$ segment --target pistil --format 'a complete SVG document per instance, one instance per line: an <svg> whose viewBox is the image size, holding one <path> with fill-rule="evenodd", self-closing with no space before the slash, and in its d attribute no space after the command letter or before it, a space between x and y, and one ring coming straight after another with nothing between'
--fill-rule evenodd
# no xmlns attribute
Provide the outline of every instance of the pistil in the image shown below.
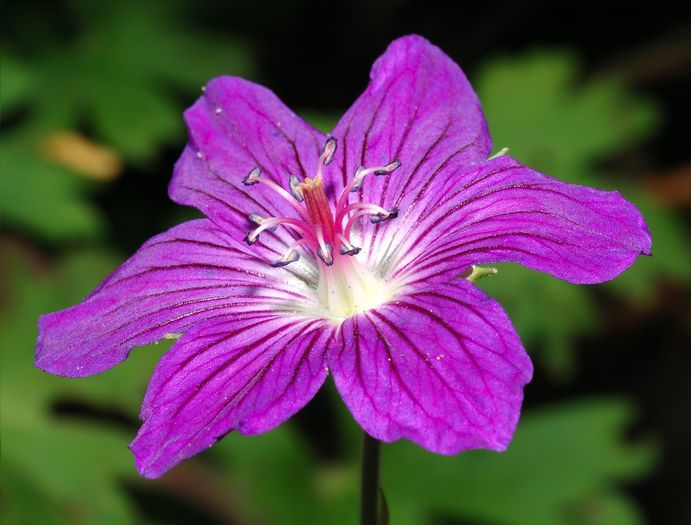
<svg viewBox="0 0 691 525"><path fill-rule="evenodd" d="M333 242L335 231L333 218L329 203L323 187L322 178L316 177L313 179L306 178L304 182L299 185L307 209L307 213L315 228L321 230L327 242Z"/></svg>

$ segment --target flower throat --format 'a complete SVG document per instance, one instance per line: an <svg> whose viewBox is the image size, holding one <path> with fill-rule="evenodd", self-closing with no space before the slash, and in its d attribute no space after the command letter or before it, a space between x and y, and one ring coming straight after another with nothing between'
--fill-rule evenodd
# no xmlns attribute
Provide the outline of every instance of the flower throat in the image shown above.
<svg viewBox="0 0 691 525"><path fill-rule="evenodd" d="M396 208L388 210L374 204L349 202L350 193L357 193L368 175L382 176L390 174L400 166L400 162L395 160L386 165L371 168L359 167L351 180L341 192L333 212L325 192L322 177L323 168L332 162L337 146L336 139L332 137L327 140L318 161L317 172L314 178L301 181L294 175L290 176L288 190L262 176L261 168L255 167L242 181L247 186L263 183L284 198L295 210L299 217L264 217L252 212L248 217L257 227L246 235L244 240L251 245L258 241L260 235L264 230L273 231L279 226L287 227L297 234L297 238L288 248L282 257L270 264L275 267L281 267L300 260L300 249L315 254L318 260L319 272L318 300L328 311L330 317L339 321L357 313L367 310L387 300L391 294L385 283L363 267L355 258L361 249L351 243L351 233L358 220L367 215L373 224L396 218L398 214Z"/></svg>

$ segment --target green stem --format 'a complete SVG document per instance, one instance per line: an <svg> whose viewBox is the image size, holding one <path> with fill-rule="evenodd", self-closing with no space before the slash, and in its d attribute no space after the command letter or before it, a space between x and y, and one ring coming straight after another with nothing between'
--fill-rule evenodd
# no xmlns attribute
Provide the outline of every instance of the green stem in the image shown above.
<svg viewBox="0 0 691 525"><path fill-rule="evenodd" d="M379 517L380 483L379 479L380 475L380 441L363 432L364 436L363 443L363 449L361 473L361 502L360 525L378 525Z"/></svg>

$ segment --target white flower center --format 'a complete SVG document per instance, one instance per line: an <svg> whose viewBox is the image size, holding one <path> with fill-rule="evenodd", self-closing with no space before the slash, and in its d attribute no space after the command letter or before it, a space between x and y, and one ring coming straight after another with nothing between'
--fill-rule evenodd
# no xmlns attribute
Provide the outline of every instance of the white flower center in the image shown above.
<svg viewBox="0 0 691 525"><path fill-rule="evenodd" d="M321 266L320 270L318 292L318 301L323 308L322 315L338 323L353 315L364 312L390 300L394 294L393 287L364 268L355 258L347 257L340 257L330 266Z"/></svg>

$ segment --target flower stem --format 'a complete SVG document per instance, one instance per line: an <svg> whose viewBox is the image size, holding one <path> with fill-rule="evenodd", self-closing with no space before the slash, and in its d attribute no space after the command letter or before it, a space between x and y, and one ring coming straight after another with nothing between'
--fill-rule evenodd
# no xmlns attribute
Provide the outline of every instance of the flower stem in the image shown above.
<svg viewBox="0 0 691 525"><path fill-rule="evenodd" d="M378 525L380 512L379 508L380 492L380 441L370 436L367 432L363 432L364 437L363 442L363 450L361 472L361 502L360 525Z"/></svg>

